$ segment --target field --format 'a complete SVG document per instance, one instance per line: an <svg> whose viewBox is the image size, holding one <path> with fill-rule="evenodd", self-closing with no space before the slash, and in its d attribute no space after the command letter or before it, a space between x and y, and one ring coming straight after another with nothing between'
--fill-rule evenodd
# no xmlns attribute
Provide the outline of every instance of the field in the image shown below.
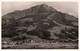
<svg viewBox="0 0 80 51"><path fill-rule="evenodd" d="M74 43L61 43L55 42L57 43L26 43L14 45L2 45L2 49L78 49L78 44Z"/></svg>

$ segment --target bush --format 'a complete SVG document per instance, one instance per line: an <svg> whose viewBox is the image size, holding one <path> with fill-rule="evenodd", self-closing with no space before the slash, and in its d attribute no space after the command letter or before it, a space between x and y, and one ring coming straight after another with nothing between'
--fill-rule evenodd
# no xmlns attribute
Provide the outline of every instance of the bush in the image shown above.
<svg viewBox="0 0 80 51"><path fill-rule="evenodd" d="M18 41L27 39L27 37L25 36L19 36L11 39L14 41Z"/></svg>
<svg viewBox="0 0 80 51"><path fill-rule="evenodd" d="M26 32L27 34L37 36L41 38L46 38L50 37L50 32L41 30L34 30Z"/></svg>

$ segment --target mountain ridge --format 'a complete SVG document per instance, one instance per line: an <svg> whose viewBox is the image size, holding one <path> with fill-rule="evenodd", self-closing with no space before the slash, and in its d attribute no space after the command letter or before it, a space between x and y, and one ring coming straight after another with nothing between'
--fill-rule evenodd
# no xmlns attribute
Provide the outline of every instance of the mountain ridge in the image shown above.
<svg viewBox="0 0 80 51"><path fill-rule="evenodd" d="M1 35L6 36L7 35L8 37L9 33L11 37L13 35L17 36L17 34L20 35L19 33L20 31L24 33L23 34L25 33L29 35L30 34L31 35L35 35L41 38L45 38L43 39L48 38L50 38L51 34L54 34L51 36L56 37L58 37L62 39L65 38L65 39L72 38L70 39L75 39L79 36L77 34L79 33L77 31L78 27L78 18L75 17L71 15L57 11L57 10L45 4L40 4L42 5L39 5L32 7L28 9L22 10L23 11L12 12L4 16L2 16L2 26L5 27L2 31L3 31L3 34ZM24 27L26 28L24 30L23 26ZM18 30L18 29L22 29L23 30ZM64 37L60 37L60 35L62 36ZM52 31L47 31L50 30ZM22 28L20 28L21 26ZM6 32L7 30L7 34ZM36 31L37 30L39 31Z"/></svg>

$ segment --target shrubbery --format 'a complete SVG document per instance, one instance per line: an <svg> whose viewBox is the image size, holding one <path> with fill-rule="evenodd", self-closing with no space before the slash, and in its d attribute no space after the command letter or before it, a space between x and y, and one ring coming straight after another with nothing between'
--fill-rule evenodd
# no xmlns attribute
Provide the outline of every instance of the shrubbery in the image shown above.
<svg viewBox="0 0 80 51"><path fill-rule="evenodd" d="M49 38L50 36L50 32L46 31L38 30L33 30L25 33L27 33L27 34L32 35L39 36L37 37L44 38Z"/></svg>

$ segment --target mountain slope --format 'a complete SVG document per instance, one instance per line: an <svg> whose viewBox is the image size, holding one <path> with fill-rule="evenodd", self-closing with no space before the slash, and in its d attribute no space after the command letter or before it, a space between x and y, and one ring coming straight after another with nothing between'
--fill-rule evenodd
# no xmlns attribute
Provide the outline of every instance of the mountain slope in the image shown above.
<svg viewBox="0 0 80 51"><path fill-rule="evenodd" d="M3 35L2 33L3 38L5 36L9 37L8 36L10 37L17 36L18 36L25 33L28 35L37 36L40 38L45 39L77 39L78 37L78 18L75 17L71 15L64 13L62 13L51 7L45 4L40 4L42 5L39 5L32 7L31 8L20 11L15 11L10 13L3 16L2 17L2 24L3 28L2 26L2 31Z"/></svg>

